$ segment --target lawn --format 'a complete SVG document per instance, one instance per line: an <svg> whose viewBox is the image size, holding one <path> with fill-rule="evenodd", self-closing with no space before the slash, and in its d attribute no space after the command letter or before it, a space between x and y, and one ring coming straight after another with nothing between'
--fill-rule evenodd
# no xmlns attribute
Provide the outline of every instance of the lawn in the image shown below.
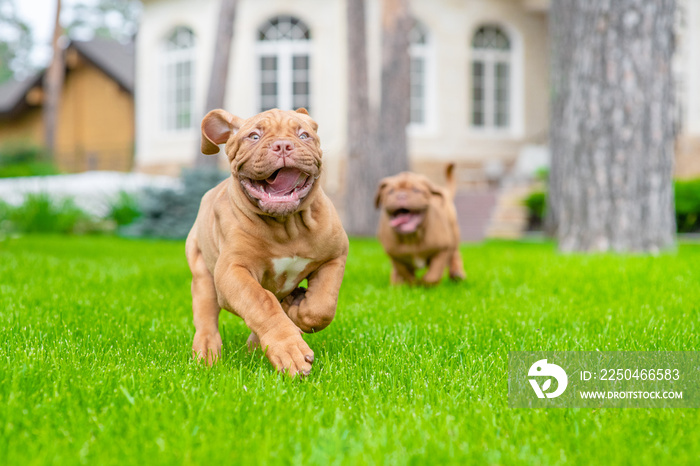
<svg viewBox="0 0 700 466"><path fill-rule="evenodd" d="M327 330L305 337L317 356L311 376L301 382L276 375L267 362L242 350L249 332L238 317L222 313L223 361L210 369L189 360L192 335L189 282L183 242L136 241L106 237L36 237L0 240L0 465L42 464L311 464L688 464L700 462L700 411L696 409L509 409L507 395L507 351L536 350L700 350L700 245L683 244L676 253L657 257L557 255L552 244L496 242L462 247L469 281L426 290L388 286L389 265L377 241L353 239L336 319Z"/></svg>

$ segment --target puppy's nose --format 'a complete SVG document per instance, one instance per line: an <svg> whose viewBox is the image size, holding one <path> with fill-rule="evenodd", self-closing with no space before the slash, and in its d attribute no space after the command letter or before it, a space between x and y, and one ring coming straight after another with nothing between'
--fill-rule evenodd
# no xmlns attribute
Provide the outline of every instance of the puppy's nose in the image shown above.
<svg viewBox="0 0 700 466"><path fill-rule="evenodd" d="M396 197L398 201L403 201L407 200L408 196L407 193L402 191L402 192L397 193Z"/></svg>
<svg viewBox="0 0 700 466"><path fill-rule="evenodd" d="M294 150L294 145L292 141L288 140L277 140L272 144L271 148L272 152L281 157L289 156Z"/></svg>

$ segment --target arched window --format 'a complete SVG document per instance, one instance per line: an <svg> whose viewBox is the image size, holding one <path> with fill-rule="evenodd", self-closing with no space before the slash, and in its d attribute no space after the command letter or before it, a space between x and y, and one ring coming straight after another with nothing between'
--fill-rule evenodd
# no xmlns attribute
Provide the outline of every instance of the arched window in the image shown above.
<svg viewBox="0 0 700 466"><path fill-rule="evenodd" d="M264 111L274 107L286 110L302 107L310 109L310 62L311 38L309 28L300 20L291 16L278 16L267 21L258 31L257 52L259 63L259 83L260 87L259 98L259 110Z"/></svg>
<svg viewBox="0 0 700 466"><path fill-rule="evenodd" d="M410 45L409 49L410 57L410 123L418 125L426 124L427 116L428 69L430 65L429 46L429 37L426 27L418 21L414 21L414 24L410 32Z"/></svg>
<svg viewBox="0 0 700 466"><path fill-rule="evenodd" d="M512 50L511 41L507 34L498 26L486 25L477 29L472 39L472 126L478 128L505 130L511 126L511 70Z"/></svg>
<svg viewBox="0 0 700 466"><path fill-rule="evenodd" d="M162 92L163 126L166 130L175 131L193 128L194 118L194 93L195 53L195 36L192 30L182 25L174 29L164 42L161 56L163 80Z"/></svg>

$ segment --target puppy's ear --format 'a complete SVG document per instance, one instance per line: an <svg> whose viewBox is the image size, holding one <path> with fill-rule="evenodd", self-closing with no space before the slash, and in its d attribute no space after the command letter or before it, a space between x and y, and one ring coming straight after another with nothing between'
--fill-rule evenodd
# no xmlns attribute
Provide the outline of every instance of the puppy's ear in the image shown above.
<svg viewBox="0 0 700 466"><path fill-rule="evenodd" d="M296 109L296 112L307 116L309 118L305 118L309 123L312 127L315 132L318 130L318 124L310 117L308 112L306 108L301 107Z"/></svg>
<svg viewBox="0 0 700 466"><path fill-rule="evenodd" d="M381 204L384 190L387 187L388 183L384 178L383 180L381 180L375 195L375 208L379 208Z"/></svg>
<svg viewBox="0 0 700 466"><path fill-rule="evenodd" d="M241 118L237 117L222 109L211 110L203 119L201 126L202 135L201 146L201 153L208 155L213 155L218 154L219 150L218 145L226 142L234 131L240 128L243 122Z"/></svg>
<svg viewBox="0 0 700 466"><path fill-rule="evenodd" d="M437 195L444 198L445 194L442 188L441 188L436 185L426 177L424 180L424 183L429 192L434 195Z"/></svg>

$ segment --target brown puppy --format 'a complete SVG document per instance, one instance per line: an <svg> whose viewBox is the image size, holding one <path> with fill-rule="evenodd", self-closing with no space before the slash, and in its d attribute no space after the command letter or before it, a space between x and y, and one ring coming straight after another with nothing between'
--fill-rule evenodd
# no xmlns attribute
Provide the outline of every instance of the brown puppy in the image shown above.
<svg viewBox="0 0 700 466"><path fill-rule="evenodd" d="M436 186L425 176L409 172L405 172L381 180L375 199L376 207L381 209L378 237L386 252L390 256L393 267L391 277L391 284L416 284L416 271L427 266L428 270L420 281L426 285L435 285L441 280L445 268L449 268L450 279L459 280L466 278L460 253L458 249L460 235L454 201L456 186L453 174L454 164L449 164L446 171L448 184L447 189Z"/></svg>
<svg viewBox="0 0 700 466"><path fill-rule="evenodd" d="M205 358L211 364L219 357L222 343L218 328L220 308L225 309L241 317L252 332L248 341L249 347L262 346L271 364L279 371L303 375L309 374L314 358L313 352L302 338L301 332L315 332L327 327L334 317L348 250L348 240L335 209L317 181L321 173L322 155L316 124L304 109L285 111L274 109L244 120L222 110L212 110L202 120L202 153L215 155L224 142L232 176L205 194L202 200L197 218L186 242L186 255L193 276L192 289L195 332L192 357ZM308 289L297 287L303 279L308 279Z"/></svg>

